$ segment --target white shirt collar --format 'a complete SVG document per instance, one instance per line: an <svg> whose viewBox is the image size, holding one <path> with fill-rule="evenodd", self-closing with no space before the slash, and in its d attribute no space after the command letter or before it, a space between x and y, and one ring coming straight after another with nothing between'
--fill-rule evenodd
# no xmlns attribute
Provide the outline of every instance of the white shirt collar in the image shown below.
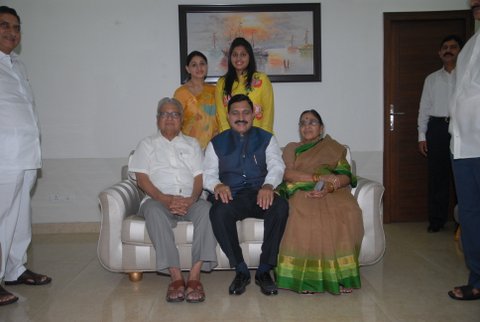
<svg viewBox="0 0 480 322"><path fill-rule="evenodd" d="M5 52L0 51L0 61L2 61L6 62L10 65L12 65L17 59L18 56L13 50L9 55L4 53Z"/></svg>

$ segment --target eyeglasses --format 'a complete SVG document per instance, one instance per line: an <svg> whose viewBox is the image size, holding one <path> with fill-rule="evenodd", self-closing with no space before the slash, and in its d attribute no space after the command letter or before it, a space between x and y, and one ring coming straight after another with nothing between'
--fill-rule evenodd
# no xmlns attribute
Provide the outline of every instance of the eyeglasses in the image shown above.
<svg viewBox="0 0 480 322"><path fill-rule="evenodd" d="M302 127L309 125L314 126L316 126L320 124L320 122L316 120L311 120L309 121L301 121L299 122L299 126Z"/></svg>
<svg viewBox="0 0 480 322"><path fill-rule="evenodd" d="M173 119L178 119L180 118L182 114L178 112L159 112L158 115L160 118L164 118L165 119L169 117Z"/></svg>

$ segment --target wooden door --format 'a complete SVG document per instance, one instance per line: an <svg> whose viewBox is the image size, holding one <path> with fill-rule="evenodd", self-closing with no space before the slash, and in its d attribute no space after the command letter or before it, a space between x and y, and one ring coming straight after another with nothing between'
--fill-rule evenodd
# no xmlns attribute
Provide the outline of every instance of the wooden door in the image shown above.
<svg viewBox="0 0 480 322"><path fill-rule="evenodd" d="M386 222L424 221L428 220L427 203L427 160L418 151L417 121L419 104L425 77L442 66L438 53L441 41L446 35L455 34L467 40L474 32L474 21L470 10L457 11L393 13L384 13L384 170L383 174L385 190L384 201L384 217Z"/></svg>

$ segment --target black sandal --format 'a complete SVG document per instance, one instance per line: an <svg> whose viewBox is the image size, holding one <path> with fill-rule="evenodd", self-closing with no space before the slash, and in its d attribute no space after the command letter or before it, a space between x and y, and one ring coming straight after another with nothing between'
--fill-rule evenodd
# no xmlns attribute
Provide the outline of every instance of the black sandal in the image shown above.
<svg viewBox="0 0 480 322"><path fill-rule="evenodd" d="M473 293L473 291L474 287L469 285L463 285L465 286L460 286L453 288L460 290L462 293L462 297L457 296L454 292L455 291L449 291L448 294L452 299L459 300L476 300L480 299L480 291L476 294Z"/></svg>
<svg viewBox="0 0 480 322"><path fill-rule="evenodd" d="M50 283L52 279L49 277L45 275L35 273L27 269L27 270L20 275L15 281L4 281L5 285L17 285L21 284L30 285L44 285Z"/></svg>

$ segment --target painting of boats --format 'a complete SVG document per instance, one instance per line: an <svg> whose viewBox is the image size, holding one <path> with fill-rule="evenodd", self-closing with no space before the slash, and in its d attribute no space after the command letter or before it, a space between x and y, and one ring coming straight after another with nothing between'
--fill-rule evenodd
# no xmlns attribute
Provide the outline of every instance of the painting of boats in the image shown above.
<svg viewBox="0 0 480 322"><path fill-rule="evenodd" d="M266 11L238 11L236 7L258 8L254 5L232 6L235 10L216 10L219 6L207 6L206 12L201 11L185 12L184 32L188 41L184 44L186 53L196 50L203 52L209 61L209 77L215 80L226 73L228 53L231 42L237 37L243 37L251 43L257 64L257 69L267 73L273 81L282 81L293 79L297 76L309 75L299 79L319 79L320 44L319 37L319 21L315 20L311 10L298 11L294 10L279 11L279 8L290 8L289 5L268 6ZM316 9L321 4L302 4ZM184 6L196 8L200 6ZM268 5L258 5L262 8ZM285 77L290 75L295 77Z"/></svg>

